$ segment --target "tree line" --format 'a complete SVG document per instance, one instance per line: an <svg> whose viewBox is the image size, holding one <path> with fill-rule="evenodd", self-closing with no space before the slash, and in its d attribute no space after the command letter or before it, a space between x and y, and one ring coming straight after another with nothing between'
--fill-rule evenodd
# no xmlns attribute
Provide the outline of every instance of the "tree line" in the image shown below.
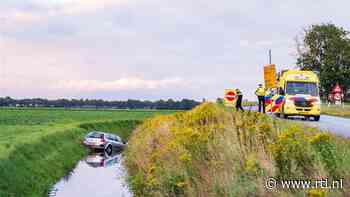
<svg viewBox="0 0 350 197"><path fill-rule="evenodd" d="M15 99L8 97L2 97L0 100L0 106L5 107L53 107L76 108L103 108L126 109L159 109L182 110L186 110L191 109L200 104L200 102L194 100L188 99L183 99L178 101L171 99L165 100L151 101L147 101L135 100L131 99L124 101L108 101L100 99L60 99L52 100L40 98L22 99Z"/></svg>

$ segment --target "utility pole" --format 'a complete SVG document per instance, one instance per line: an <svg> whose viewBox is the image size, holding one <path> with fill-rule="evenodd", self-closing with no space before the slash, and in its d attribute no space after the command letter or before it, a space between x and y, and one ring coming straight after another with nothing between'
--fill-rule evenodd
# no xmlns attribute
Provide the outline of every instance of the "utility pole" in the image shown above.
<svg viewBox="0 0 350 197"><path fill-rule="evenodd" d="M270 48L269 50L269 63L271 66L272 62L272 53Z"/></svg>

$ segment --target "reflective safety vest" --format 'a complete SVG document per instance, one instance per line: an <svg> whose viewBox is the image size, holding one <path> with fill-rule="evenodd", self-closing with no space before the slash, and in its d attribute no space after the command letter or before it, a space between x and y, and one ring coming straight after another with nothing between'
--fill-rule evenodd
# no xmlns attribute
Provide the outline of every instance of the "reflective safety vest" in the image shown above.
<svg viewBox="0 0 350 197"><path fill-rule="evenodd" d="M255 94L258 96L265 96L266 92L264 88L260 87L255 91Z"/></svg>

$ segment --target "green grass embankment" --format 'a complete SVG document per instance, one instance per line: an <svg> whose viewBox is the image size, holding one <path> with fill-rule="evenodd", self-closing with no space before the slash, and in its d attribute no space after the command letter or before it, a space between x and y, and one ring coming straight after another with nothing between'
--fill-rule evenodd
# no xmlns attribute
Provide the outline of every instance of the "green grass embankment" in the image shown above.
<svg viewBox="0 0 350 197"><path fill-rule="evenodd" d="M237 196L242 197L247 196L345 196L350 193L350 141L327 133L323 133L314 128L310 128L298 123L291 123L281 120L277 120L265 115L253 112L247 112L243 113L230 111L211 103L205 103L191 111L177 114L158 117L144 122L131 136L125 156L125 163L129 173L129 183L135 196ZM265 189L265 182L268 177L274 177L278 180L316 180L328 177L329 181L343 178L344 188L331 190L323 189L302 189L290 190L280 188L273 191Z"/></svg>
<svg viewBox="0 0 350 197"><path fill-rule="evenodd" d="M86 153L86 149L81 144L83 137L87 134L89 130L99 130L116 133L126 140L137 124L144 119L159 114L163 114L174 113L169 111L74 111L58 109L43 109L39 110L33 109L0 109L0 197L34 197L47 196L50 189L54 183L67 174Z"/></svg>
<svg viewBox="0 0 350 197"><path fill-rule="evenodd" d="M1 176L0 187L0 196L27 197L47 196L51 186L61 178L66 175L87 152L85 148L81 144L83 138L89 130L97 129L118 134L126 140L132 131L140 121L134 120L122 120L116 121L89 123L81 124L79 128L75 128L60 130L39 139L34 142L17 145L15 149L9 154L8 158L0 160L0 172Z"/></svg>
<svg viewBox="0 0 350 197"><path fill-rule="evenodd" d="M343 106L337 106L333 105L329 106L325 104L323 105L322 106L321 110L322 114L324 114L334 116L338 116L348 118L350 118L350 104L348 103L347 103Z"/></svg>

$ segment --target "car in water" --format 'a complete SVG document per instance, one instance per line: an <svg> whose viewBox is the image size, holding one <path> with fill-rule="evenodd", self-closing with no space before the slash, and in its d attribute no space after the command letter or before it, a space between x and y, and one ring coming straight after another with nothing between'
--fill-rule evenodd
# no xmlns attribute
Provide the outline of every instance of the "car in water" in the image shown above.
<svg viewBox="0 0 350 197"><path fill-rule="evenodd" d="M119 136L113 134L97 131L93 131L89 133L88 133L85 138L83 142L84 145L89 148L93 150L103 150L107 152L107 153L111 153L113 149L114 148L121 149L125 147L126 146L126 142L122 140Z"/></svg>
<svg viewBox="0 0 350 197"><path fill-rule="evenodd" d="M104 151L102 152L92 152L85 158L85 162L91 167L95 168L102 167L108 167L112 166L116 164L120 161L121 157L120 152L122 151L113 151L112 153L108 153Z"/></svg>

